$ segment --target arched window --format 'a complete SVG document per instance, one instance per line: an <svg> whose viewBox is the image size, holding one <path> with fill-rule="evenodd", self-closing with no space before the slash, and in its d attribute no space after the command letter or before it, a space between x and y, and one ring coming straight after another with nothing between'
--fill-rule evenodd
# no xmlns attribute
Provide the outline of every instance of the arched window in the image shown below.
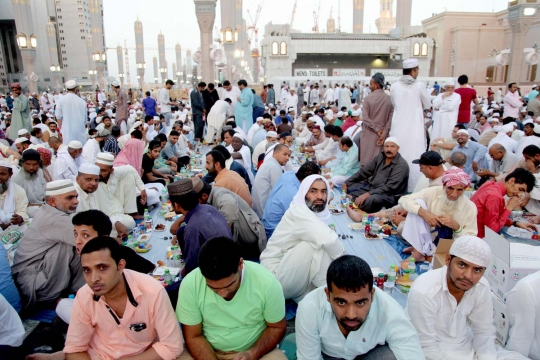
<svg viewBox="0 0 540 360"><path fill-rule="evenodd" d="M428 45L427 43L423 43L422 45L421 52L421 56L427 56L428 54Z"/></svg>
<svg viewBox="0 0 540 360"><path fill-rule="evenodd" d="M419 56L420 54L420 45L419 43L415 43L413 47L413 56Z"/></svg>
<svg viewBox="0 0 540 360"><path fill-rule="evenodd" d="M287 43L285 42L281 42L280 47L280 54L283 55L287 55Z"/></svg>
<svg viewBox="0 0 540 360"><path fill-rule="evenodd" d="M277 42L273 42L272 45L272 55L279 55L279 46Z"/></svg>
<svg viewBox="0 0 540 360"><path fill-rule="evenodd" d="M486 82L493 82L494 80L494 66L488 66L486 70Z"/></svg>

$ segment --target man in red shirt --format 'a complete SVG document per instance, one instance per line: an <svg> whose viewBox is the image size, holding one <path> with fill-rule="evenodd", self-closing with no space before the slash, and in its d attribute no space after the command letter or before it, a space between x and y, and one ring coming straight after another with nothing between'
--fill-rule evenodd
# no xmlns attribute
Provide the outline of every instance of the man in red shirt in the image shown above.
<svg viewBox="0 0 540 360"><path fill-rule="evenodd" d="M499 182L489 181L482 185L475 194L471 197L471 201L477 206L478 213L477 215L478 237L484 238L485 234L484 225L496 232L500 232L503 226L516 226L525 229L537 231L536 225L526 222L520 222L512 221L509 217L512 211L520 208L522 199L520 198L524 192L530 193L535 186L536 180L533 174L526 170L520 168L507 175L504 182ZM511 199L505 204L504 194Z"/></svg>
<svg viewBox="0 0 540 360"><path fill-rule="evenodd" d="M471 102L474 102L475 105L478 105L477 93L473 88L468 85L468 79L467 75L462 75L458 77L458 82L460 85L460 87L454 91L461 96L461 102L459 107L458 118L457 122L460 124L464 124L467 125L471 120Z"/></svg>

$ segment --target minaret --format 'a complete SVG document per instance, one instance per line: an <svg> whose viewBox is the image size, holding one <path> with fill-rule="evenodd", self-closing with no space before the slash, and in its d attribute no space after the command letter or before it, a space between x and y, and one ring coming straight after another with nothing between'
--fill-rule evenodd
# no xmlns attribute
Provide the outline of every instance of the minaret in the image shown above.
<svg viewBox="0 0 540 360"><path fill-rule="evenodd" d="M91 24L92 34L93 54L99 54L101 57L99 61L94 59L95 64L98 74L98 81L100 90L105 88L105 77L104 79L105 63L106 59L105 54L106 51L104 42L103 31L103 21L101 5L99 0L89 0L90 24Z"/></svg>
<svg viewBox="0 0 540 360"><path fill-rule="evenodd" d="M396 26L399 27L403 27L410 26L411 24L412 2L412 0L395 0L397 1L396 16Z"/></svg>
<svg viewBox="0 0 540 360"><path fill-rule="evenodd" d="M378 29L378 34L388 34L390 30L392 30L395 26L396 20L393 16L393 12L392 10L393 4L393 0L380 0L380 17L376 21L376 25Z"/></svg>
<svg viewBox="0 0 540 360"><path fill-rule="evenodd" d="M137 19L134 24L135 37L136 45L136 60L137 72L139 83L140 90L142 89L142 85L144 81L144 77L146 64L144 58L144 51L143 32L143 28L142 23L137 16Z"/></svg>
<svg viewBox="0 0 540 360"><path fill-rule="evenodd" d="M192 56L192 53L189 47L186 53L186 67L187 65L186 72L186 82L193 83L194 83L193 76Z"/></svg>
<svg viewBox="0 0 540 360"><path fill-rule="evenodd" d="M158 61L156 56L153 57L154 76L154 80L155 84L157 84L159 79L158 76Z"/></svg>
<svg viewBox="0 0 540 360"><path fill-rule="evenodd" d="M332 16L332 10L331 8L330 16L328 20L327 21L327 33L335 33L336 31L335 21Z"/></svg>
<svg viewBox="0 0 540 360"><path fill-rule="evenodd" d="M53 23L49 20L46 26L47 41L48 45L49 53L49 58L51 66L56 66L57 71L53 72L53 84L56 91L60 91L60 87L58 75L59 67L59 63L56 36L56 29Z"/></svg>
<svg viewBox="0 0 540 360"><path fill-rule="evenodd" d="M123 89L124 83L124 70L123 53L123 49L119 43L116 49L117 54L118 70L118 75L120 79L121 86Z"/></svg>
<svg viewBox="0 0 540 360"><path fill-rule="evenodd" d="M166 61L165 57L165 53L164 36L161 32L158 35L158 41L159 61L159 67L160 69L164 69L166 71L161 72L162 81L164 84L167 78L168 78Z"/></svg>
<svg viewBox="0 0 540 360"><path fill-rule="evenodd" d="M176 61L177 67L176 65L176 70L173 74L173 78L175 75L178 83L178 86L180 86L180 82L182 79L183 78L179 75L176 74L179 73L183 71L182 68L182 62L181 45L177 42L176 46L175 44Z"/></svg>
<svg viewBox="0 0 540 360"><path fill-rule="evenodd" d="M126 86L131 88L130 73L129 58L127 44L126 40L124 40L124 51L125 71L125 78Z"/></svg>
<svg viewBox="0 0 540 360"><path fill-rule="evenodd" d="M210 55L210 47L213 43L212 32L214 25L216 13L215 14L216 0L193 0L195 4L196 15L200 31L200 40L201 62L200 60L202 80L207 83L213 82L214 78L214 62ZM241 15L241 8L240 13Z"/></svg>
<svg viewBox="0 0 540 360"><path fill-rule="evenodd" d="M361 34L363 33L363 29L364 7L364 0L353 0L353 33L356 34Z"/></svg>

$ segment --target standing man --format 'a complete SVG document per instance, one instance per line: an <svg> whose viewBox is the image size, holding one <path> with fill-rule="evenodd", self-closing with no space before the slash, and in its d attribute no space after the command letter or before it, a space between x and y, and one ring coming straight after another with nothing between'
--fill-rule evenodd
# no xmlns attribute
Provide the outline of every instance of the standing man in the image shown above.
<svg viewBox="0 0 540 360"><path fill-rule="evenodd" d="M524 105L517 90L517 83L510 83L508 86L508 91L504 98L504 103L503 124L505 125L510 122L514 122L519 118L519 114L520 108Z"/></svg>
<svg viewBox="0 0 540 360"><path fill-rule="evenodd" d="M478 106L478 102L476 90L468 85L468 79L467 75L462 75L458 77L458 82L460 87L454 91L461 96L461 103L460 101L458 116L457 120L458 124L462 124L467 126L471 120L471 102Z"/></svg>
<svg viewBox="0 0 540 360"><path fill-rule="evenodd" d="M297 94L295 94L295 90L291 89L289 92L289 95L287 95L286 102L286 107L290 113L290 108L294 109L293 110L293 111L297 111L301 103L299 102L299 98ZM294 125L294 115L290 123Z"/></svg>
<svg viewBox="0 0 540 360"><path fill-rule="evenodd" d="M85 133L85 129L87 118L87 113L86 102L77 95L77 82L74 80L68 80L66 84L67 93L58 99L56 107L56 117L59 123L59 128L61 128L63 137L63 143L67 144L73 141L77 141L84 145L87 139Z"/></svg>
<svg viewBox="0 0 540 360"><path fill-rule="evenodd" d="M197 140L202 139L203 135L204 125L203 121L203 117L206 113L205 105L202 93L206 87L206 82L201 82L197 85L197 89L192 91L190 95L190 100L192 109L193 121L195 129L194 139Z"/></svg>
<svg viewBox="0 0 540 360"><path fill-rule="evenodd" d="M383 91L385 78L382 73L376 73L370 81L370 88L373 92L364 100L362 111L363 118L359 154L360 165L363 166L368 163L378 155L382 150L382 145L388 134L391 125L394 109L391 98Z"/></svg>
<svg viewBox="0 0 540 360"><path fill-rule="evenodd" d="M275 105L275 92L273 88L273 84L268 84L267 97L267 104L270 104Z"/></svg>
<svg viewBox="0 0 540 360"><path fill-rule="evenodd" d="M301 113L300 110L303 105L304 101L304 83L300 83L300 84L297 91L297 98L298 96L297 103L297 113L299 114Z"/></svg>
<svg viewBox="0 0 540 360"><path fill-rule="evenodd" d="M424 120L424 114L423 110L431 108L431 99L424 83L420 82L416 80L419 74L418 60L414 58L403 61L403 76L391 87L390 94L392 102L394 106L390 136L397 138L401 146L401 155L406 161L411 169L409 174L408 187L409 192L413 191L421 174L419 168L411 165L413 160L419 158L426 149L426 144Z"/></svg>
<svg viewBox="0 0 540 360"><path fill-rule="evenodd" d="M238 97L242 94L241 93L240 89L236 86L232 85L229 80L225 80L223 83L223 92L222 90L220 99L223 100L227 98L231 99L232 103L231 102L231 107L228 113L229 117L235 114L235 108L238 101Z"/></svg>
<svg viewBox="0 0 540 360"><path fill-rule="evenodd" d="M116 125L120 126L122 133L125 134L127 133L128 103L127 96L123 90L122 90L118 81L114 80L111 84L114 90L117 94L116 117Z"/></svg>
<svg viewBox="0 0 540 360"><path fill-rule="evenodd" d="M13 96L13 104L11 124L9 128L9 135L8 137L12 140L16 140L18 136L18 131L22 129L31 130L31 124L30 109L29 100L22 92L20 83L12 83L11 88Z"/></svg>
<svg viewBox="0 0 540 360"><path fill-rule="evenodd" d="M253 111L253 103L254 99L252 90L248 86L246 80L238 80L238 86L241 91L241 95L236 98L238 102L234 113L235 117L235 121L238 127L244 131L246 134L253 123L252 115Z"/></svg>
<svg viewBox="0 0 540 360"><path fill-rule="evenodd" d="M165 87L160 89L157 94L157 102L160 108L160 113L165 117L167 126L170 126L170 121L172 118L171 105L176 105L175 103L170 101L169 91L175 83L172 80L168 79L165 84Z"/></svg>

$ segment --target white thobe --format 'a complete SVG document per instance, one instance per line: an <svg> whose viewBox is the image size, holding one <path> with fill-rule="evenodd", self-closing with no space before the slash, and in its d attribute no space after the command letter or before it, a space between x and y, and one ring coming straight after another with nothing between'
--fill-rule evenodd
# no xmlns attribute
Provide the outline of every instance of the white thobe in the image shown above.
<svg viewBox="0 0 540 360"><path fill-rule="evenodd" d="M338 144L339 143L335 141L330 137L329 137L321 144L313 146L313 148L315 151L315 156L318 162L319 161L328 159L333 156L336 156L338 148L339 148ZM324 144L326 144L324 146L320 146Z"/></svg>
<svg viewBox="0 0 540 360"><path fill-rule="evenodd" d="M99 92L98 95L98 102L103 103L105 103L107 100L106 94L103 92Z"/></svg>
<svg viewBox="0 0 540 360"><path fill-rule="evenodd" d="M318 103L316 104L320 103L319 96L319 90L315 89L314 89L310 91L310 102L311 104Z"/></svg>
<svg viewBox="0 0 540 360"><path fill-rule="evenodd" d="M222 94L220 97L220 100L224 100L227 98L231 99L231 103L229 108L227 111L227 115L230 116L234 115L235 107L238 101L237 99L241 96L241 90L236 86L232 86L231 90L229 91L224 88L223 87Z"/></svg>
<svg viewBox="0 0 540 360"><path fill-rule="evenodd" d="M283 107L286 103L287 95L288 97L289 93L288 89L284 88L283 88L281 92L280 97L281 106Z"/></svg>
<svg viewBox="0 0 540 360"><path fill-rule="evenodd" d="M326 103L327 104L334 101L334 90L332 88L328 88L326 92L325 91L325 95L324 99Z"/></svg>
<svg viewBox="0 0 540 360"><path fill-rule="evenodd" d="M87 110L85 101L75 94L73 93L68 93L60 98L56 106L56 118L62 121L62 127L61 129L64 143L67 144L72 141L76 140L79 141L84 145L87 141L85 128L87 117Z"/></svg>
<svg viewBox="0 0 540 360"><path fill-rule="evenodd" d="M252 142L253 137L257 131L262 127L256 123L254 123L250 128L247 135L246 139L249 145L251 145L251 140Z"/></svg>
<svg viewBox="0 0 540 360"><path fill-rule="evenodd" d="M251 169L251 163L252 165L251 158L251 154L249 149L247 146L243 145L241 149L237 152L241 154L243 160L237 159L233 159L242 165L246 170L250 179L251 183L253 183L254 179L253 173ZM227 150L232 154L235 152L231 145L229 145L228 147L227 145Z"/></svg>
<svg viewBox="0 0 540 360"><path fill-rule="evenodd" d="M489 149L492 145L498 143L505 147L506 151L514 153L516 152L518 142L510 137L505 133L501 131L492 139L490 141L488 144L487 148Z"/></svg>
<svg viewBox="0 0 540 360"><path fill-rule="evenodd" d="M297 110L298 100L298 96L297 94L291 95L290 92L287 96L286 101L286 108L292 107L295 111Z"/></svg>
<svg viewBox="0 0 540 360"><path fill-rule="evenodd" d="M342 105L341 103L340 96L341 88L340 87L336 87L334 90L334 101L338 101L340 103L338 104L341 108Z"/></svg>
<svg viewBox="0 0 540 360"><path fill-rule="evenodd" d="M130 165L122 165L120 166L114 166L114 170L111 174L107 183L100 182L99 187L103 186L109 189L121 203L126 214L136 213L137 211L136 197L141 194L139 193L146 189L145 185L142 181L138 172ZM153 203L149 203L148 205L153 205Z"/></svg>
<svg viewBox="0 0 540 360"><path fill-rule="evenodd" d="M391 88L391 98L394 108L390 136L397 138L400 146L399 152L409 165L409 172L408 191L412 192L421 174L418 166L412 164L412 161L419 158L421 154L425 152L426 148L426 144L423 108L429 109L431 106L430 96L423 82L415 81L411 85L407 85L400 80L393 84Z"/></svg>
<svg viewBox="0 0 540 360"><path fill-rule="evenodd" d="M283 174L283 170L281 166L275 158L265 158L265 160L258 171L253 183L252 194L252 208L261 219L262 217L266 202L274 185L275 185L279 178Z"/></svg>
<svg viewBox="0 0 540 360"><path fill-rule="evenodd" d="M10 220L13 214L19 214L26 222L29 218L29 215L27 213L28 202L29 203L25 190L20 186L12 181L9 181L8 190L1 194L0 195L0 208L4 216L9 220ZM9 204L5 203L7 199L11 199L13 203Z"/></svg>
<svg viewBox="0 0 540 360"><path fill-rule="evenodd" d="M519 156L523 156L522 155L524 148L530 145L534 145L538 147L540 147L540 137L534 136L524 136L520 139L519 140L517 145L515 154Z"/></svg>
<svg viewBox="0 0 540 360"><path fill-rule="evenodd" d="M347 109L351 109L352 103L352 102L351 98L352 94L348 87L347 89L346 87L344 88L342 88L340 92L340 99L339 106L341 107L345 106Z"/></svg>
<svg viewBox="0 0 540 360"><path fill-rule="evenodd" d="M89 139L83 147L82 155L81 155L84 160L89 163L94 164L95 161L97 156L101 150L100 146L98 141L94 139Z"/></svg>
<svg viewBox="0 0 540 360"><path fill-rule="evenodd" d="M415 280L409 292L406 310L407 316L417 331L424 354L427 360L475 360L475 353L479 360L497 360L495 345L495 328L493 324L493 312L492 297L489 284L484 277L472 288L466 292L459 304L449 291L447 281L447 266L442 268L430 271L422 275Z"/></svg>
<svg viewBox="0 0 540 360"><path fill-rule="evenodd" d="M254 149L253 152L252 157L252 161L254 169L257 170L258 166L258 159L261 154L265 153L266 147L267 143L268 145L268 141L269 140L265 139L264 140L257 144Z"/></svg>
<svg viewBox="0 0 540 360"><path fill-rule="evenodd" d="M431 138L433 139L450 137L457 122L459 108L461 101L461 97L458 93L453 93L449 96L443 98L444 92L435 98L433 102L433 109L438 111L438 115L433 124L433 128L431 134Z"/></svg>
<svg viewBox="0 0 540 360"><path fill-rule="evenodd" d="M222 127L227 117L227 113L230 108L229 104L223 100L217 100L214 104L210 110L207 119L207 132L205 137L205 141L209 144L213 142L214 135L220 136Z"/></svg>
<svg viewBox="0 0 540 360"><path fill-rule="evenodd" d="M170 99L169 91L168 89L164 87L159 90L157 96L157 102L159 106L161 114L162 113L170 113L171 111L171 105L169 105Z"/></svg>
<svg viewBox="0 0 540 360"><path fill-rule="evenodd" d="M81 164L85 162L84 157L80 156L76 159L72 158L68 151L68 146L62 146L59 150L57 156L54 166L53 179L56 180L69 179L75 181L78 174L78 170Z"/></svg>
<svg viewBox="0 0 540 360"><path fill-rule="evenodd" d="M41 96L41 108L43 112L47 112L51 107L52 106L52 102L49 100L49 96L46 94Z"/></svg>

